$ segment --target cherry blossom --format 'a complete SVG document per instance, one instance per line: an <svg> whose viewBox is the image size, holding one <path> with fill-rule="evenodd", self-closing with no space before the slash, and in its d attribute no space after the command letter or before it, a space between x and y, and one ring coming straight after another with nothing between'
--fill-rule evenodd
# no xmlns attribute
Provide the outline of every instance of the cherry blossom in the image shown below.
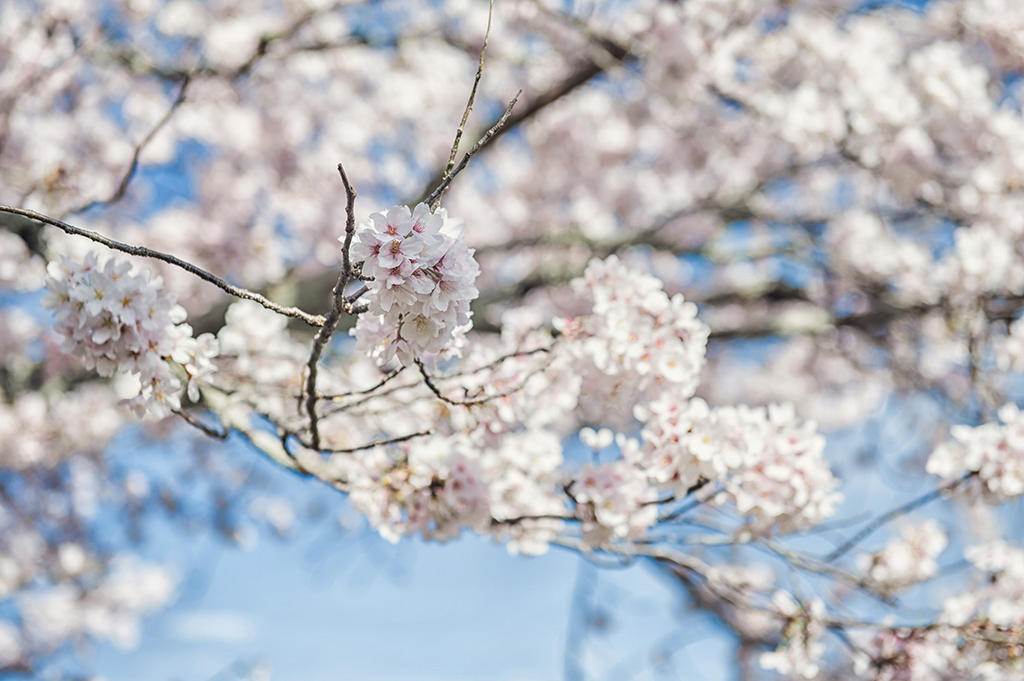
<svg viewBox="0 0 1024 681"><path fill-rule="evenodd" d="M406 206L395 206L386 213L371 213L369 224L360 229L351 255L362 264L362 275L367 279L369 307L353 331L361 348L385 363L396 357L406 366L423 356L457 351L470 324L469 302L478 294L474 285L479 269L473 257L473 250L466 247L459 228L449 221L443 208L434 213L422 202L411 213Z"/></svg>
<svg viewBox="0 0 1024 681"><path fill-rule="evenodd" d="M936 521L931 520L905 528L899 537L891 541L877 554L862 556L859 561L862 569L875 581L891 589L901 589L932 577L939 571L935 560L948 544L946 534Z"/></svg>
<svg viewBox="0 0 1024 681"><path fill-rule="evenodd" d="M970 473L977 475L986 497L998 501L1018 496L1024 492L1024 417L1015 405L1007 404L1000 409L998 414L1001 423L987 423L977 427L955 426L950 430L954 440L942 444L934 450L927 462L927 471L948 480Z"/></svg>
<svg viewBox="0 0 1024 681"><path fill-rule="evenodd" d="M158 416L180 407L181 380L173 372L168 359L183 366L187 378L187 394L193 401L198 400L198 383L215 371L210 359L218 353L216 342L209 334L193 339L191 327L184 323L185 311L169 296L161 292L162 281L143 270L135 274L130 263L110 259L102 264L91 251L81 264L66 258L48 265L47 286L49 293L43 304L55 311L57 332L63 337L63 351L81 356L86 367L108 377L117 373L130 375L138 380L137 394L132 400L133 407L142 414L149 411Z"/></svg>
<svg viewBox="0 0 1024 681"><path fill-rule="evenodd" d="M1014 502L1023 491L1024 123L1019 72L1024 67L1024 3L1011 0L544 3L117 0L0 4L0 671L54 676L47 664L68 642L133 644L140 616L170 599L173 581L162 568L131 563L132 546L108 547L99 530L110 517L168 515L191 529L195 517L244 517L222 536L246 543L260 527L283 537L311 521L277 489L239 490L240 470L263 458L346 499L376 533L444 541L473 532L531 556L561 546L599 564L648 558L686 598L739 635L741 657L786 676L921 681L1019 678L1022 582ZM202 456L203 493L153 478L111 455L128 438L189 444L159 453ZM342 161L362 206L390 206L339 237L339 188L332 170ZM88 252L91 241L147 261L146 267ZM218 513L190 513L190 496L208 494ZM175 417L135 424L119 398L140 413Z"/></svg>
<svg viewBox="0 0 1024 681"><path fill-rule="evenodd" d="M824 646L821 640L824 634L823 617L825 613L824 603L819 599L813 600L805 606L798 604L789 594L779 591L773 597L773 602L779 615L790 620L785 628L783 642L776 651L761 654L760 663L763 668L772 669L787 677L812 679L817 677L820 671L819 660L824 652Z"/></svg>

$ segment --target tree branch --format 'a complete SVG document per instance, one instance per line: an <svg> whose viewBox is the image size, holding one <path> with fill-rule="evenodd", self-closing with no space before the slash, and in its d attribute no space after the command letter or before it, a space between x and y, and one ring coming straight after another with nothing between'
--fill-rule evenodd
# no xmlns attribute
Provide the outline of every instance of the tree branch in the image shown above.
<svg viewBox="0 0 1024 681"><path fill-rule="evenodd" d="M344 293L351 276L350 249L355 228L354 204L357 193L349 181L341 163L337 166L346 194L346 213L347 217L344 243L342 249L343 265L333 290L331 308L323 323L314 338L311 352L307 365L306 400L305 404L308 417L312 448L320 450L320 440L316 410L317 395L316 386L318 371L318 363L323 350L334 331L342 313L347 304L351 312L351 303L347 303Z"/></svg>
<svg viewBox="0 0 1024 681"><path fill-rule="evenodd" d="M4 205L0 205L0 213L21 217L55 227L70 235L84 237L107 247L130 255L155 259L178 267L203 280L213 284L227 293L236 297L255 302L268 309L282 315L300 320L313 327L323 326L324 318L319 315L311 315L298 308L281 306L258 293L233 285L197 266L172 255L141 246L136 246L120 242L95 232L77 227L34 211Z"/></svg>

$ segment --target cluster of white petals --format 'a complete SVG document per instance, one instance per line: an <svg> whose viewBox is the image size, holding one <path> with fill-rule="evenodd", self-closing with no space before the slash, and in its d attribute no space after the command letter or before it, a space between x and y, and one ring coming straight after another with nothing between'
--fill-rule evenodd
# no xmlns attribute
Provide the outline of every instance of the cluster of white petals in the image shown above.
<svg viewBox="0 0 1024 681"><path fill-rule="evenodd" d="M730 406L711 408L700 398L684 400L667 391L660 399L635 409L636 417L644 423L640 442L624 441L624 455L635 463L655 485L681 496L700 482L720 483L724 491L715 497L718 502L732 501L754 530L764 531L774 527L784 531L809 527L832 515L841 497L836 490L838 484L823 456L824 440L813 422L799 420L790 405L771 405L767 407Z"/></svg>
<svg viewBox="0 0 1024 681"><path fill-rule="evenodd" d="M138 387L130 403L137 411L162 416L180 407L182 383L169 362L180 364L186 373L189 400L199 400L199 383L214 371L212 360L218 353L217 341L209 333L193 339L191 327L185 323L185 310L162 287L161 277L152 277L148 270L135 271L130 263L113 259L101 263L92 251L81 262L65 257L48 265L47 294L43 301L44 306L54 310L56 331L63 337L62 348L68 354L80 357L86 367L106 377L122 374L138 380Z"/></svg>
<svg viewBox="0 0 1024 681"><path fill-rule="evenodd" d="M859 566L873 581L888 590L898 590L930 578L936 574L938 569L936 559L946 547L948 543L946 534L942 527L933 519L904 528L899 537L893 539L877 554L860 556Z"/></svg>
<svg viewBox="0 0 1024 681"><path fill-rule="evenodd" d="M997 413L1002 423L987 423L976 427L955 426L950 429L953 439L938 446L929 457L926 467L929 473L951 480L969 473L976 473L985 496L995 501L1000 501L1024 494L1024 415L1018 407L1012 404L1005 404Z"/></svg>
<svg viewBox="0 0 1024 681"><path fill-rule="evenodd" d="M0 230L0 520L0 672L71 640L104 637L130 644L136 615L170 593L158 577L114 582L91 572L110 556L88 519L176 505L193 491L138 474L129 480L104 452L121 425L115 391L140 411L162 416L203 391L205 415L286 467L330 483L387 538L449 539L464 531L480 532L521 553L543 553L553 542L625 556L669 548L704 562L709 592L766 595L784 572L716 564L774 546L775 535L811 528L832 514L840 499L817 426L881 425L866 436L888 453L889 417L906 406L902 432L914 447L937 431L946 406L1013 401L1020 377L982 374L1024 370L1024 318L1011 323L1024 296L1024 0L689 0L684 3L589 3L513 2L496 13L479 111L522 87L522 112L450 188L447 210L482 228L465 237L441 208L397 206L371 216L352 238L349 296L365 283L353 332L359 354L328 349L306 409L295 409L308 387L309 331L250 301L232 304L217 337L192 335L182 305L213 320L221 293L177 269L163 272L178 300L150 273L92 255L45 265L43 254L82 253L51 230L6 213ZM337 264L337 195L328 169L342 158L362 196L383 207L410 193L451 146L451 115L466 104L462 84L477 68L487 3L443 0L369 7L329 0L262 0L240 12L237 0L0 0L0 186L16 205L73 221L82 216L116 240L159 248L249 288L287 299ZM928 601L944 612L916 629L881 626L858 673L876 681L1024 680L1024 551L995 541L966 552L981 576L968 591ZM998 502L1024 495L1024 413L1007 404L996 423L958 428L928 458L928 471ZM761 662L788 677L834 677L822 602L778 594L774 610L728 602L757 633L726 622L746 642L782 640ZM811 577L813 589L841 572L842 617L879 621L880 603L858 612L860 591L886 596L933 576L948 539L931 520L910 528L859 564L867 578L854 591L839 564ZM267 494L248 503L248 512L282 535L304 521L283 498ZM33 322L35 293L45 280L57 334ZM809 533L780 547L776 564L814 572L787 550L825 539ZM502 333L468 336L477 289L485 292L479 314ZM579 465L562 450L574 432L595 456ZM82 382L73 357L112 381ZM235 478L210 464L212 488ZM180 193L164 193L167 172L182 180ZM984 512L1017 520L1010 503Z"/></svg>
<svg viewBox="0 0 1024 681"><path fill-rule="evenodd" d="M648 401L669 385L680 393L691 395L696 389L702 367L709 330L697 317L697 306L685 301L681 293L669 298L657 278L635 267L628 266L613 255L603 260L591 259L582 277L572 281L573 289L590 309L586 315L555 319L555 327L564 337L564 346L573 357L575 370L582 378L581 393L590 397L580 405L586 419L622 426L630 421L632 404Z"/></svg>
<svg viewBox="0 0 1024 681"><path fill-rule="evenodd" d="M583 519L583 538L585 543L591 546L599 546L615 539L636 539L642 537L645 531L657 522L658 510L656 504L657 490L650 485L641 471L623 459L598 465L586 463L576 475L576 479L567 491L578 505L577 513Z"/></svg>
<svg viewBox="0 0 1024 681"><path fill-rule="evenodd" d="M84 594L71 583L63 583L44 591L26 593L19 598L19 606L22 613L25 638L32 647L54 649L66 641L77 641L86 636L108 639L122 648L130 648L136 645L139 635L139 616L164 606L173 594L176 580L173 575L162 566L126 559L115 564L96 587Z"/></svg>
<svg viewBox="0 0 1024 681"><path fill-rule="evenodd" d="M943 619L953 624L962 624L975 617L979 616L999 627L1016 627L1018 631L1024 624L1024 549L1011 545L1004 541L995 541L969 548L965 552L966 559L987 576L975 588L947 600L944 608Z"/></svg>
<svg viewBox="0 0 1024 681"><path fill-rule="evenodd" d="M116 405L109 392L97 386L84 385L74 390L46 396L39 393L24 394L10 403L0 403L0 465L7 470L27 470L36 466L54 466L70 457L87 452L102 452L112 436L130 417ZM65 426L69 423L77 424L73 432Z"/></svg>
<svg viewBox="0 0 1024 681"><path fill-rule="evenodd" d="M826 649L822 640L825 630L825 625L823 621L825 614L824 602L816 598L801 606L787 593L779 591L772 598L777 614L787 620L782 642L776 650L762 654L759 660L762 668L771 669L786 677L812 679L817 677L820 671L819 661Z"/></svg>
<svg viewBox="0 0 1024 681"><path fill-rule="evenodd" d="M993 341L993 349L998 368L1004 371L1008 370L1016 372L1024 371L1024 318L1016 320L1009 325L1006 336L998 338Z"/></svg>
<svg viewBox="0 0 1024 681"><path fill-rule="evenodd" d="M30 253L23 240L12 232L5 230L0 233L0 285L17 290L34 290L40 286L45 277L45 267L42 260Z"/></svg>
<svg viewBox="0 0 1024 681"><path fill-rule="evenodd" d="M396 357L407 367L418 358L428 361L442 353L458 351L471 324L470 302L479 295L474 283L480 270L473 256L474 251L466 246L461 229L453 226L442 208L431 214L429 207L421 203L412 212L405 206L395 206L386 213L371 213L370 220L357 231L351 253L356 262L362 261L362 275L368 278L368 310L361 315L353 332L361 349L385 363Z"/></svg>
<svg viewBox="0 0 1024 681"><path fill-rule="evenodd" d="M873 637L865 653L855 658L854 672L861 678L877 681L944 681L950 677L945 675L950 668L949 654L958 655L956 644L941 632L924 633L917 630L883 629Z"/></svg>
<svg viewBox="0 0 1024 681"><path fill-rule="evenodd" d="M351 500L385 538L395 542L403 536L418 533L428 538L443 540L458 536L464 527L486 534L492 528L508 542L510 551L541 554L560 526L560 521L551 518L529 519L532 515L564 515L564 505L558 500L556 468L563 462L558 437L543 431L525 431L503 438L497 447L482 447L480 442L461 434L416 439L392 448L379 447L343 461L340 467L345 472Z"/></svg>
<svg viewBox="0 0 1024 681"><path fill-rule="evenodd" d="M218 384L231 390L232 401L237 405L244 403L262 413L275 414L291 413L290 406L295 403L293 396L301 392L303 383L303 368L308 358L308 348L305 342L291 336L288 329L287 319L251 301L242 300L229 305L225 317L225 323L216 336L221 353L218 365ZM331 389L330 383L325 379L322 389Z"/></svg>
<svg viewBox="0 0 1024 681"><path fill-rule="evenodd" d="M838 272L843 276L856 278L861 282L891 287L900 299L915 302L932 299L938 294L927 274L934 265L931 255L926 247L918 241L896 234L877 216L866 211L858 210L845 213L830 221L826 233L826 242Z"/></svg>
<svg viewBox="0 0 1024 681"><path fill-rule="evenodd" d="M1020 634L1024 627L1024 550L1001 541L994 541L966 549L965 556L979 573L974 585L946 599L937 626L920 628L898 628L881 630L872 641L868 655L856 661L860 677L876 681L945 681L949 679L969 679L981 681L999 681L1024 677L1024 658L1021 654Z"/></svg>

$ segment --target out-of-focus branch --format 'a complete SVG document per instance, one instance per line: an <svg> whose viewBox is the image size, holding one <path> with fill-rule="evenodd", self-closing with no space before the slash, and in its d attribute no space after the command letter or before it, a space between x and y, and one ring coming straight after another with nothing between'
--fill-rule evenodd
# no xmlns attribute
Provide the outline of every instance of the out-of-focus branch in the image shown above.
<svg viewBox="0 0 1024 681"><path fill-rule="evenodd" d="M108 197L104 199L97 199L66 211L61 218L85 212L95 207L111 205L121 200L125 195L130 184L137 172L140 156L142 152L159 132L171 119L174 114L185 100L186 92L191 79L188 75L182 78L177 97L165 113L140 141L135 145L130 163L114 192Z"/></svg>
<svg viewBox="0 0 1024 681"><path fill-rule="evenodd" d="M606 71L606 65L600 60L591 59L583 63L561 81L525 102L514 114L508 114L508 108L488 126L487 130L494 130L494 134L481 140L477 152L481 152L498 140L502 135L529 120L550 105L579 88ZM426 199L437 189L431 189L439 186L445 181L445 175L442 171L429 181L416 203L422 202L431 203ZM608 48L619 64L634 61L636 56L618 45Z"/></svg>
<svg viewBox="0 0 1024 681"><path fill-rule="evenodd" d="M977 475L976 471L972 471L936 489L899 506L880 516L871 522L852 537L822 559L826 563L834 561L849 552L872 533L886 524L922 506L942 497Z"/></svg>

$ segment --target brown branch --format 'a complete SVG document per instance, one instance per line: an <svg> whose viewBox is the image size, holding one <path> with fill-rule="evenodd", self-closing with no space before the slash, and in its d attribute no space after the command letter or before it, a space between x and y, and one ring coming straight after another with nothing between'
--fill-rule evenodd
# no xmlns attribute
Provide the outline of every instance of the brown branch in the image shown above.
<svg viewBox="0 0 1024 681"><path fill-rule="evenodd" d="M459 162L450 172L446 174L438 185L423 201L429 206L433 206L458 174L467 166L471 158L490 143L508 123L513 109L522 91L519 91L506 107L500 118L485 133L469 151L465 153Z"/></svg>
<svg viewBox="0 0 1024 681"><path fill-rule="evenodd" d="M506 132L513 129L532 118L551 104L571 93L606 71L607 63L601 63L605 60L588 59L565 78L530 100L514 115L508 116L503 125L481 145L479 152L491 145ZM638 58L626 49L614 43L609 43L605 48L607 53L618 63L628 63ZM444 179L444 174L438 174L427 183L428 188L440 184ZM505 116L504 114L489 127L493 130ZM429 188L420 196L429 196ZM428 200L421 198L420 200L429 204Z"/></svg>
<svg viewBox="0 0 1024 681"><path fill-rule="evenodd" d="M309 422L312 449L320 449L320 440L316 410L317 397L316 386L318 371L318 363L324 348L332 335L346 305L351 313L351 304L345 300L344 292L349 282L351 273L350 248L355 229L354 203L357 193L349 181L341 163L337 166L346 194L346 230L342 251L343 265L333 290L331 308L323 323L314 338L311 352L307 365L306 400L305 404Z"/></svg>
<svg viewBox="0 0 1024 681"><path fill-rule="evenodd" d="M514 526L528 521L545 520L550 520L573 521L579 519L573 516L554 514L538 514L536 515L528 515L502 519L494 518L491 519L491 526Z"/></svg>
<svg viewBox="0 0 1024 681"><path fill-rule="evenodd" d="M510 396L522 390L528 380L536 372L532 372L525 377L518 385L504 392L472 399L461 400L448 397L442 393L432 378L427 372L425 367L421 361L417 358L415 362L420 372L423 382L436 397L447 404L454 406L466 406L468 407L482 405L492 401Z"/></svg>
<svg viewBox="0 0 1024 681"><path fill-rule="evenodd" d="M452 145L447 163L443 172L442 181L448 178L452 173L463 133L474 103L480 80L482 76L489 35L491 28L494 0L490 0L489 4L487 25L480 53L478 65L471 91ZM439 206L441 197L440 193L434 203L427 204L434 210Z"/></svg>
<svg viewBox="0 0 1024 681"><path fill-rule="evenodd" d="M347 397L359 395L365 395L373 392L385 385L400 374L406 367L402 367L389 373L377 383L370 387L365 389L350 391L334 394L323 394L319 395L319 399L337 401Z"/></svg>
<svg viewBox="0 0 1024 681"><path fill-rule="evenodd" d="M227 293L236 297L255 302L268 309L282 315L300 320L313 327L321 327L325 321L322 316L309 314L298 308L282 306L253 291L235 286L191 263L169 254L145 247L132 245L120 242L95 232L77 227L34 211L4 205L0 205L0 213L22 217L55 227L70 235L84 237L107 247L130 255L155 259L178 267L203 280L213 284Z"/></svg>
<svg viewBox="0 0 1024 681"><path fill-rule="evenodd" d="M183 409L175 409L171 412L182 418L185 422L199 430L208 436L216 439L223 440L227 438L229 434L229 430L223 427L219 430L203 423Z"/></svg>
<svg viewBox="0 0 1024 681"><path fill-rule="evenodd" d="M425 430L380 440L355 447L332 449L319 449L323 453L350 453L370 449L377 447L403 442L419 437L429 436L434 433L432 430Z"/></svg>

